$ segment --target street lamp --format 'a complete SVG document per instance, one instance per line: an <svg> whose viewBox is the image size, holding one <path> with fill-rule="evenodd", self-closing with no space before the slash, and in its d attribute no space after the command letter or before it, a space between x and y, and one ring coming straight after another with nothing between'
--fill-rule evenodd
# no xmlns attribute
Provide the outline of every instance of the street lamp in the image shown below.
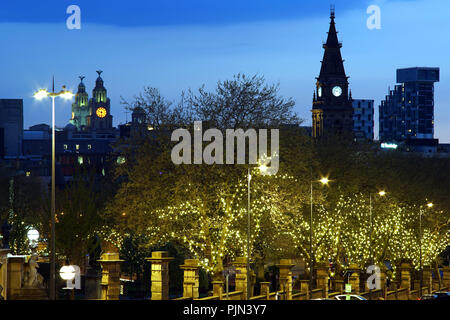
<svg viewBox="0 0 450 320"><path fill-rule="evenodd" d="M372 201L372 193L369 193L369 200L370 198L369 207L369 213L370 227L369 242L370 258L370 262L372 265L374 264L373 253L372 234L373 232L372 213L373 208ZM381 198L382 197L386 195L386 193L383 189L382 191L379 191L378 194Z"/></svg>
<svg viewBox="0 0 450 320"><path fill-rule="evenodd" d="M29 241L30 245L31 248L35 248L36 243L39 238L39 233L36 229L32 228L30 228L27 233L27 237Z"/></svg>
<svg viewBox="0 0 450 320"><path fill-rule="evenodd" d="M422 296L423 275L422 255L422 219L423 211L422 206L420 206L419 219L419 242L420 262L420 295ZM434 205L434 204L430 202L426 204L428 208L431 209Z"/></svg>
<svg viewBox="0 0 450 320"><path fill-rule="evenodd" d="M69 281L73 281L76 275L76 271L73 265L68 265L64 266L60 269L60 277L67 282ZM71 290L71 299L75 298L74 297L74 288L73 286L69 287L69 286L65 288L62 288L66 290Z"/></svg>
<svg viewBox="0 0 450 320"><path fill-rule="evenodd" d="M65 86L61 87L63 88L60 92L56 93L54 89L54 77L53 79L52 92L49 92L45 89L41 89L34 94L34 99L41 100L48 97L52 98L52 163L51 186L51 234L50 257L50 285L49 283L50 299L54 301L56 297L55 292L55 259L56 261L55 252L55 222L56 218L55 207L55 98L60 97L66 100L70 100L73 98L73 94L71 91L67 90Z"/></svg>
<svg viewBox="0 0 450 320"><path fill-rule="evenodd" d="M373 231L372 214L373 207L372 202L372 193L369 192L369 200L370 198L369 205L369 211L370 229L369 240L370 260L370 264L372 265L374 264L373 251L372 235ZM386 195L386 193L383 189L382 191L379 191L378 194L381 198L382 197ZM372 289L369 288L370 301L371 299L372 301Z"/></svg>
<svg viewBox="0 0 450 320"><path fill-rule="evenodd" d="M322 177L320 180L316 181L313 180L312 168L311 167L311 171L310 192L310 202L311 206L310 215L310 286L309 284L310 292L310 298L312 297L313 283L313 184L314 182L318 182L322 184L323 186L326 185L328 186L330 181L327 177Z"/></svg>
<svg viewBox="0 0 450 320"><path fill-rule="evenodd" d="M247 268L246 266L247 272L247 299L249 299L251 295L251 289L250 268L250 254L251 256L250 249L251 220L251 198L250 194L251 180L252 177L251 172L251 167L249 164L248 169L248 204L247 227ZM257 167L260 173L266 175L270 175L267 170L269 169L266 164L261 164Z"/></svg>

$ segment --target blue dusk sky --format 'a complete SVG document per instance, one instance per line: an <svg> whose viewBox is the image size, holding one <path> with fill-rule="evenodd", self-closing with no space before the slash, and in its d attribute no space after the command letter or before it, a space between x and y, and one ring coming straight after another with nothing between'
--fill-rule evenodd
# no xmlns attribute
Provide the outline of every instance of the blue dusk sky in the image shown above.
<svg viewBox="0 0 450 320"><path fill-rule="evenodd" d="M85 83L90 94L94 86L97 70L101 68L111 102L115 125L125 122L126 116L120 101L121 96L129 100L145 86L157 87L168 99L177 101L182 90L195 89L204 84L212 89L217 81L227 79L238 73L265 75L268 82L280 83L281 94L296 100L296 110L305 121L305 125L310 125L312 96L323 53L322 45L329 27L329 4L336 6L336 23L343 46L342 52L354 99L375 99L376 107L395 83L396 68L423 66L441 68L441 81L435 85L435 137L444 143L450 143L450 42L447 38L450 0L310 0L145 0L114 1L108 0L77 0L31 1L3 1L0 9L1 69L0 98L24 98L24 127L40 123L49 123L51 119L50 102L37 102L32 99L33 92L42 87L50 87L52 75L55 75L57 88L64 84L73 90L77 88L79 75L86 76ZM81 30L70 30L66 28L67 8L73 4L81 7ZM369 30L366 25L368 5L377 4L381 9L381 30ZM70 103L57 101L57 126L66 126L71 115ZM378 137L378 120L374 136Z"/></svg>

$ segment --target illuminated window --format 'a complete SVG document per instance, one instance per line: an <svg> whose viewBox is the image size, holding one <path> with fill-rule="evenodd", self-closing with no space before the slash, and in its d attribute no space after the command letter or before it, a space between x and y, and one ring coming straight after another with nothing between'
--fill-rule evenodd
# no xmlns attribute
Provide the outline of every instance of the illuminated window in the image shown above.
<svg viewBox="0 0 450 320"><path fill-rule="evenodd" d="M81 166L82 165L84 161L83 156L78 156L78 162Z"/></svg>
<svg viewBox="0 0 450 320"><path fill-rule="evenodd" d="M92 150L92 145L90 143L88 146L88 150Z"/></svg>
<svg viewBox="0 0 450 320"><path fill-rule="evenodd" d="M68 145L66 144L64 144L64 150L68 150Z"/></svg>
<svg viewBox="0 0 450 320"><path fill-rule="evenodd" d="M79 151L80 147L80 145L78 143L76 146L76 150Z"/></svg>
<svg viewBox="0 0 450 320"><path fill-rule="evenodd" d="M29 171L26 172L26 177L30 177L31 176L31 172Z"/></svg>

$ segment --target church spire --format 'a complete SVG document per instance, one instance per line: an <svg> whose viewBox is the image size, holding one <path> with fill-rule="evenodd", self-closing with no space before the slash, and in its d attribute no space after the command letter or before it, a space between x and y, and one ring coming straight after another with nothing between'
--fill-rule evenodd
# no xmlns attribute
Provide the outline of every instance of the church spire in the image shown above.
<svg viewBox="0 0 450 320"><path fill-rule="evenodd" d="M323 47L325 51L324 56L322 61L322 65L319 78L334 77L346 77L344 68L343 61L340 50L342 46L338 39L335 23L335 10L332 6L330 16L330 25L327 40Z"/></svg>

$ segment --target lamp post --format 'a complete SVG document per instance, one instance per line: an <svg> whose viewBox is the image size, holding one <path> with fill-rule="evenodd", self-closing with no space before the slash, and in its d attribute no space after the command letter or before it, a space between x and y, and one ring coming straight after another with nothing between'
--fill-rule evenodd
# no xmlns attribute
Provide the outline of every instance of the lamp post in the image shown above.
<svg viewBox="0 0 450 320"><path fill-rule="evenodd" d="M312 298L313 282L313 265L314 261L313 254L313 183L315 182L319 182L323 185L328 185L330 181L327 177L323 177L319 180L314 182L313 178L312 167L311 169L310 191L310 206L311 204L310 211L310 282L309 286L310 294L310 299Z"/></svg>
<svg viewBox="0 0 450 320"><path fill-rule="evenodd" d="M76 275L76 271L73 265L68 265L64 266L60 269L60 277L67 282L68 281L73 281ZM71 300L75 299L74 298L74 289L73 284L72 286L64 288L66 290L71 290L70 297Z"/></svg>
<svg viewBox="0 0 450 320"><path fill-rule="evenodd" d="M369 219L370 225L369 240L370 260L370 265L374 265L373 248L372 236L373 230L373 225L372 212L373 208L372 201L372 193L369 193ZM383 191L379 191L378 194L381 198L382 197L386 195L386 193L383 189ZM369 288L369 292L370 300L372 300L372 290L373 289Z"/></svg>
<svg viewBox="0 0 450 320"><path fill-rule="evenodd" d="M374 263L373 252L372 236L373 230L373 224L372 213L373 209L372 198L372 193L369 193L369 216L370 228L369 241L370 259L370 263L372 264ZM379 191L378 194L381 197L385 196L387 192L383 191Z"/></svg>
<svg viewBox="0 0 450 320"><path fill-rule="evenodd" d="M247 273L247 299L249 299L251 295L251 289L250 268L250 257L251 253L250 246L251 239L250 241L251 227L251 194L250 196L251 190L251 177L252 179L251 171L251 167L249 164L248 169L248 208L247 213L248 211L247 218L247 267L246 265ZM268 168L265 164L261 164L258 168L260 172L261 173L265 175L266 173L267 175Z"/></svg>
<svg viewBox="0 0 450 320"><path fill-rule="evenodd" d="M61 87L64 89L57 93L56 93L54 89L54 79L53 77L52 92L49 92L45 89L41 89L34 94L34 98L41 100L48 97L52 98L52 155L51 190L51 232L50 255L50 276L49 291L50 300L55 300L56 297L55 292L55 263L56 258L55 251L55 206L55 97L61 97L66 100L71 100L73 97L73 93L68 90L67 91L65 86Z"/></svg>
<svg viewBox="0 0 450 320"><path fill-rule="evenodd" d="M420 262L420 295L422 296L423 276L422 248L422 219L423 211L422 206L420 206L419 217L419 242ZM427 207L431 209L434 205L434 204L430 202L430 203L427 204Z"/></svg>

